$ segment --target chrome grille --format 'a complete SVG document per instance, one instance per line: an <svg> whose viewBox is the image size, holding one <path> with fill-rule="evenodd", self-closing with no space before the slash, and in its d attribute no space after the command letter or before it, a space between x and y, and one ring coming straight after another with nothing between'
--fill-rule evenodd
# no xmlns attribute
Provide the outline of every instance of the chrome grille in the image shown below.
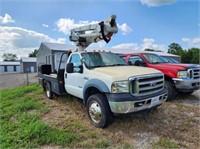
<svg viewBox="0 0 200 149"><path fill-rule="evenodd" d="M164 86L164 76L160 73L156 73L156 74L140 76L132 77L129 79L131 81L130 85L131 93L136 96L148 95L154 93L158 92L162 90Z"/></svg>
<svg viewBox="0 0 200 149"><path fill-rule="evenodd" d="M190 78L197 79L199 79L200 77L200 68L191 68L193 69L189 69Z"/></svg>

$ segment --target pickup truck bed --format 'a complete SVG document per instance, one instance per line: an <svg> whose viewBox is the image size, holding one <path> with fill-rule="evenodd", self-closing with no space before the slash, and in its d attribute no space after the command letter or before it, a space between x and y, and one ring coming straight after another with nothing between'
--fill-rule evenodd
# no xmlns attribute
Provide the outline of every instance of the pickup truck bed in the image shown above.
<svg viewBox="0 0 200 149"><path fill-rule="evenodd" d="M57 94L58 95L63 95L67 93L64 87L64 70L62 69L60 70L59 70L58 74L40 74L38 75L39 81L39 83L43 86L44 90L46 88L46 84L49 83L51 88L51 91Z"/></svg>

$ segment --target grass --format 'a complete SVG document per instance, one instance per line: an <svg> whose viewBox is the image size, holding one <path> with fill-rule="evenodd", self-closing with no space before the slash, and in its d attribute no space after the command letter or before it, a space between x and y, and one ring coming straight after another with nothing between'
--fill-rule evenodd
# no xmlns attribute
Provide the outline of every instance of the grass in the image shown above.
<svg viewBox="0 0 200 149"><path fill-rule="evenodd" d="M38 84L34 84L34 85L16 88L17 89L13 89L1 90L0 110L1 108L0 115L0 148L40 148L44 146L47 147L57 147L64 148L62 147L73 148L106 148L119 146L117 147L124 148L131 146L127 143L122 141L116 142L116 140L119 140L120 136L115 137L119 139L112 140L113 134L103 129L98 129L91 125L89 127L81 123L85 121L89 124L85 113L82 113L83 108L80 102L73 97L59 97L55 100L59 103L64 106L59 108L61 113L57 113L59 119L61 116L62 128L58 127L60 126L56 124L57 120L52 124L47 121L42 120L43 116L49 113L49 111L57 109L56 104L54 105L49 104L52 100L48 101L43 94L41 88ZM73 113L72 118L66 119L61 115L66 109L62 107L69 107L72 111L67 111ZM83 117L77 117L83 114Z"/></svg>
<svg viewBox="0 0 200 149"><path fill-rule="evenodd" d="M36 95L41 92L40 88L36 83L35 85L13 89L5 90L1 91L0 110L1 108L0 115L1 134L0 137L0 148L36 148L42 145L57 145L69 147L78 141L78 136L77 136L68 130L63 130L51 127L40 120L41 115L48 111L48 108L44 106L40 100L29 94Z"/></svg>
<svg viewBox="0 0 200 149"><path fill-rule="evenodd" d="M109 141L104 139L105 140L103 140L96 142L96 148L104 148L109 147Z"/></svg>
<svg viewBox="0 0 200 149"><path fill-rule="evenodd" d="M161 138L159 141L154 144L155 145L154 148L159 149L167 148L168 149L172 149L179 148L179 146L175 141L171 140L168 138Z"/></svg>

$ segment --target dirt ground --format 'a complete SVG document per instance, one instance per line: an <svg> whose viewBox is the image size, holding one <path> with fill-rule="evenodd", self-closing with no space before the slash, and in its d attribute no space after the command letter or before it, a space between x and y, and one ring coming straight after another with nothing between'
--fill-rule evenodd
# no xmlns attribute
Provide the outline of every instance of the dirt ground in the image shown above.
<svg viewBox="0 0 200 149"><path fill-rule="evenodd" d="M160 148L160 146L166 148L185 148L195 149L200 148L200 110L199 106L200 104L200 89L191 95L178 95L176 99L170 101L163 104L155 110L150 113L142 112L138 113L119 116L114 118L114 122L106 129L98 129L91 125L87 117L86 111L81 102L77 102L78 99L71 97L60 97L53 100L48 100L45 96L41 96L44 103L49 106L51 110L42 117L42 120L49 124L57 127L61 129L67 127L69 121L78 121L85 127L89 130L99 132L102 136L104 138L111 142L110 144L115 144L117 148L124 142L128 143L131 148L141 148L143 149ZM80 143L75 147L83 147Z"/></svg>
<svg viewBox="0 0 200 149"><path fill-rule="evenodd" d="M37 75L37 73L26 73L28 74L22 73L1 73L0 76L0 90L11 88L15 88L21 86L30 84L38 82Z"/></svg>

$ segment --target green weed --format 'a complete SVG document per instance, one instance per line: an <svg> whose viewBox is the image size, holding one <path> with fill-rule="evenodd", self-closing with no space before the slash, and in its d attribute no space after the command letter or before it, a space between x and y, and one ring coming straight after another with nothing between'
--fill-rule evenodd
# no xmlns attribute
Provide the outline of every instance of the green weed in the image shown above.
<svg viewBox="0 0 200 149"><path fill-rule="evenodd" d="M159 141L154 144L154 148L160 149L161 148L166 148L170 149L171 148L172 149L179 148L179 145L175 142L171 140L168 138L161 138Z"/></svg>
<svg viewBox="0 0 200 149"><path fill-rule="evenodd" d="M58 145L70 147L72 144L78 140L77 136L71 132L65 131L55 128L49 126L40 120L40 116L45 113L48 109L39 101L40 100L28 94L37 95L40 91L39 85L35 84L35 85L17 88L15 89L5 90L1 91L1 95L0 106L1 109L0 114L1 117L0 122L1 128L0 126L1 131L0 138L0 148L35 148L48 144Z"/></svg>
<svg viewBox="0 0 200 149"><path fill-rule="evenodd" d="M98 141L96 144L96 148L107 148L109 145L109 141L104 139L105 140Z"/></svg>

